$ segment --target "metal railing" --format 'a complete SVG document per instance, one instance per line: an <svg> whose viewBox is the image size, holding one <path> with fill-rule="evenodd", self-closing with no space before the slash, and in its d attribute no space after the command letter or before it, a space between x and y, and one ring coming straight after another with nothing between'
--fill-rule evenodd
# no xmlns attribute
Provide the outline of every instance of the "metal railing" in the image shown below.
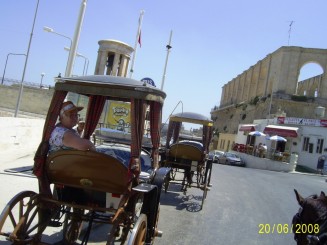
<svg viewBox="0 0 327 245"><path fill-rule="evenodd" d="M3 80L3 84L1 85L10 86L15 85L19 85L21 84L21 80L8 78L4 77ZM39 83L34 82L30 82L24 81L24 86L40 88L40 83L38 82ZM46 87L48 86L43 86ZM1 78L2 80L2 77Z"/></svg>

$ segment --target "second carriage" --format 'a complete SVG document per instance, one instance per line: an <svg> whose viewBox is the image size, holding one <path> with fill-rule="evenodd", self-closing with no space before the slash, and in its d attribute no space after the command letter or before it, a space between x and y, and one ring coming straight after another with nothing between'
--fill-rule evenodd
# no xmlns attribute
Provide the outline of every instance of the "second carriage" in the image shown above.
<svg viewBox="0 0 327 245"><path fill-rule="evenodd" d="M181 183L183 193L186 193L188 187L195 187L203 190L203 194L202 198L201 207L202 208L210 186L213 159L210 159L208 155L213 129L213 122L207 117L197 113L189 112L184 112L176 114L170 116L165 147L161 151L162 166L171 168L170 176L170 180L173 180L178 183ZM196 124L202 126L202 137L193 137L184 135L181 133L182 123ZM182 173L182 179L177 178L175 173ZM169 183L166 183L165 187L167 192Z"/></svg>

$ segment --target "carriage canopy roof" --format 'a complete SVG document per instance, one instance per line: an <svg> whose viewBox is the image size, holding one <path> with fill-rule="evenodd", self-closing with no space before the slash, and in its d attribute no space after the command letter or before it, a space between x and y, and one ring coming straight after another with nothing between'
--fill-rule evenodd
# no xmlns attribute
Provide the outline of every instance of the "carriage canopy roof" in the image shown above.
<svg viewBox="0 0 327 245"><path fill-rule="evenodd" d="M176 114L170 116L170 121L179 122L184 122L189 123L200 124L206 126L213 126L213 121L207 117L203 115L197 113L189 112L184 112Z"/></svg>
<svg viewBox="0 0 327 245"><path fill-rule="evenodd" d="M88 96L93 95L98 95L111 97L114 99L130 100L130 98L142 99L150 101L154 101L162 103L167 95L163 91L147 83L132 79L123 77L104 75L92 75L90 76L68 77L60 77L56 78L57 81L55 85L55 89L58 90L71 92L81 94Z"/></svg>

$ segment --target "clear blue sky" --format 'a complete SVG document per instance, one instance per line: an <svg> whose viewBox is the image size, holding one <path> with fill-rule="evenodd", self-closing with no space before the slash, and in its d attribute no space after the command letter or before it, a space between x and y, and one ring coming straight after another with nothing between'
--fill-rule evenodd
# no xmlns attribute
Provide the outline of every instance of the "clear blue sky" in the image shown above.
<svg viewBox="0 0 327 245"><path fill-rule="evenodd" d="M210 117L210 109L220 104L221 89L223 85L266 56L282 46L296 46L327 49L326 16L327 0L276 0L272 1L252 0L247 1L195 0L180 1L172 0L159 1L141 0L126 1L98 0L88 0L78 47L78 51L90 60L88 74L94 74L99 39L115 39L126 43L134 47L140 11L145 10L142 27L142 47L137 49L133 78L138 79L150 76L160 88L167 53L166 48L171 30L173 31L171 52L168 63L164 89L167 95L164 107L163 121L165 121L179 101L183 101L183 110L196 112ZM57 32L73 38L78 15L82 0L40 0L38 11L25 78L29 82L41 82L41 73L45 73L43 83L53 85L54 77L65 72L68 54L63 48L70 46L70 41L62 37L43 31L44 26L51 27ZM26 53L30 36L37 0L0 0L0 33L1 38L0 59L0 72L3 72L7 53ZM25 57L10 55L7 66L6 77L21 80ZM84 59L76 58L73 75L81 75L84 67ZM321 68L313 67L304 72L310 77L310 73L321 73ZM294 21L289 39L290 21ZM175 112L181 112L180 105Z"/></svg>

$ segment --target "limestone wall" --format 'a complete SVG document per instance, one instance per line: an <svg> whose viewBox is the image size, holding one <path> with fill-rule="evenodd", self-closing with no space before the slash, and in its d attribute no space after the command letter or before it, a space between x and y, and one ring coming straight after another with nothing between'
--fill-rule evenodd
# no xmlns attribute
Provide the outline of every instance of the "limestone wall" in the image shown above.
<svg viewBox="0 0 327 245"><path fill-rule="evenodd" d="M231 106L212 112L212 116L218 118L214 122L214 126L219 132L236 134L238 129L239 124L251 124L256 119L269 118L269 110L270 112L270 118L274 115L280 112L284 112L289 117L295 117L316 118L315 112L315 108L319 105L324 105L326 108L326 101L319 101L318 99L314 102L302 102L290 100L286 100L280 95L278 99L278 93L271 102L270 97L263 98L256 102L256 104L250 102L234 105L236 106Z"/></svg>
<svg viewBox="0 0 327 245"><path fill-rule="evenodd" d="M290 95L296 94L297 90L298 80L301 68L306 64L310 62L314 62L320 65L325 72L327 68L327 49L319 49L296 47L282 47L268 55L262 60L227 83L222 88L222 94L220 102L220 108L239 103L248 101L258 96L267 96L270 94L279 92ZM323 74L319 79L319 81L311 80L305 85L308 89L311 96L312 93L312 88L319 90L318 97L323 98L327 98L327 77Z"/></svg>
<svg viewBox="0 0 327 245"><path fill-rule="evenodd" d="M295 169L297 162L297 156L292 154L290 161L290 163L278 161L274 161L270 159L257 157L243 153L239 152L234 152L239 155L241 159L245 162L246 166L247 167L251 168L268 170L272 171L285 172L291 172L295 171Z"/></svg>
<svg viewBox="0 0 327 245"><path fill-rule="evenodd" d="M20 105L20 111L26 112L43 115L46 115L52 98L53 93L54 89L44 89L36 88L24 87ZM8 86L0 85L0 107L9 109L10 110L15 110L17 104L17 100L19 95L19 91L20 87L18 85Z"/></svg>

